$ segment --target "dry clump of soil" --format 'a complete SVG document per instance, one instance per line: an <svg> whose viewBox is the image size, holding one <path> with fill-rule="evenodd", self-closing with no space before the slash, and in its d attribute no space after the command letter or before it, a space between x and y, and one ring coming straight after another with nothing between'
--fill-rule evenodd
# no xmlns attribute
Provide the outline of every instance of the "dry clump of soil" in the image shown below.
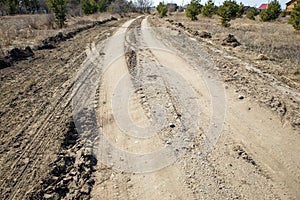
<svg viewBox="0 0 300 200"><path fill-rule="evenodd" d="M236 92L244 97L250 97L277 112L282 119L283 125L287 121L291 123L294 127L300 127L300 98L299 94L300 84L300 67L296 60L290 58L293 54L297 54L296 58L300 56L297 50L298 46L294 42L290 41L289 46L291 52L294 51L292 55L283 59L274 58L269 55L262 54L254 49L250 51L247 47L250 41L246 41L239 37L244 30L237 30L233 28L235 23L228 29L223 28L218 25L217 19L213 18L212 19L202 18L197 22L188 21L182 14L177 14L165 19L156 18L151 22L156 26L163 27L164 25L172 29L180 32L184 32L202 42L210 47L210 54L214 59L225 82L234 85ZM204 38L198 33L206 32L212 35L211 39L208 37ZM256 30L257 34L264 32L263 28ZM280 46L283 43L275 43L274 45ZM291 37L297 37L293 31ZM270 26L276 26L278 25L267 24ZM268 49L272 51L273 46ZM246 19L237 19L240 20L248 20ZM208 26L208 22L212 24ZM287 63L291 64L287 66ZM243 23L239 21L238 23Z"/></svg>
<svg viewBox="0 0 300 200"><path fill-rule="evenodd" d="M50 172L47 178L44 179L39 187L35 188L34 191L30 195L30 199L58 199L65 198L88 199L91 191L91 189L95 182L91 175L94 171L94 167L97 163L97 160L92 153L85 148L83 143L75 127L75 123L71 121L68 125L68 129L61 144L61 148L58 155L57 159L53 162L49 164L50 168Z"/></svg>

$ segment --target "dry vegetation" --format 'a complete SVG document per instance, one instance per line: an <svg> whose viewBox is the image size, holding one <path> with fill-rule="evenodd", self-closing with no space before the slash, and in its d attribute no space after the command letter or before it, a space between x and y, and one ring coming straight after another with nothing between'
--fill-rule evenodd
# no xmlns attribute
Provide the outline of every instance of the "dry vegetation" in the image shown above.
<svg viewBox="0 0 300 200"><path fill-rule="evenodd" d="M274 75L279 80L296 89L300 89L300 33L295 31L292 26L288 24L289 16L283 18L282 16L275 21L269 22L262 22L257 19L255 21L247 19L246 17L240 18L230 21L231 26L227 28L221 27L218 15L210 18L199 16L197 21L192 21L186 18L184 13L175 13L167 17L175 22L181 22L186 27L190 28L191 30L200 32L205 31L209 32L212 36L211 40L204 40L210 43L220 46L224 38L229 34L233 34L242 45L234 49L223 47L242 60L247 60L251 63L257 63L254 65L262 71ZM266 57L266 61L261 61L260 56Z"/></svg>
<svg viewBox="0 0 300 200"><path fill-rule="evenodd" d="M254 51L258 53L266 54L272 57L279 59L288 59L292 62L299 65L300 63L300 34L294 31L293 27L287 22L289 17L281 18L272 22L260 22L257 18L256 21L247 19L246 17L233 20L230 22L231 26L227 28L221 27L219 24L219 17L215 16L212 18L207 18L200 16L198 21L191 21L186 18L183 13L177 13L169 17L177 21L181 21L183 24L187 24L193 29L202 31L203 30L210 32L213 36L213 40L221 40L229 33L233 34L238 40L242 44L248 49L246 50Z"/></svg>
<svg viewBox="0 0 300 200"><path fill-rule="evenodd" d="M91 22L103 19L109 17L110 14L106 13L99 14L95 14L87 16L77 17L69 17L66 23L68 25L62 29L57 29L55 26L53 14L22 15L12 16L6 16L0 17L0 44L1 54L12 48L17 47L34 46L40 41L48 37L56 35L59 32L66 32L84 25L91 23Z"/></svg>

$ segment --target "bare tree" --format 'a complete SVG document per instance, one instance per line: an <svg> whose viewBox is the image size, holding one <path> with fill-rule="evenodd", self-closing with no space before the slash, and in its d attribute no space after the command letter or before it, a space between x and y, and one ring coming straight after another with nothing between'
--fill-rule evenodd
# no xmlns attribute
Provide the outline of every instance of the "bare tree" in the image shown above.
<svg viewBox="0 0 300 200"><path fill-rule="evenodd" d="M136 0L135 3L136 7L139 12L150 12L150 9L154 2L152 1L154 0Z"/></svg>
<svg viewBox="0 0 300 200"><path fill-rule="evenodd" d="M119 14L122 17L124 17L126 13L130 12L134 10L133 7L132 2L130 2L126 0L114 0L110 3L109 10L110 12Z"/></svg>

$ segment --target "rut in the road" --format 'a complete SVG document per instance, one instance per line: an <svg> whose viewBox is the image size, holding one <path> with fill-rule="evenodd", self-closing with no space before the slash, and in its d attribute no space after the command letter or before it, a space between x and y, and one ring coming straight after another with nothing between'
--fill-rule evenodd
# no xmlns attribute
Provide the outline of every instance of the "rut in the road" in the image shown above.
<svg viewBox="0 0 300 200"><path fill-rule="evenodd" d="M89 196L90 187L85 187L90 178L81 172L77 172L76 176L65 176L65 170L72 168L75 156L79 156L76 162L84 166L75 169L89 172L91 174L92 170L88 162L95 164L93 158L89 158L90 155L83 153L80 158L82 149L76 146L76 150L71 156L66 153L67 150L60 146L70 142L80 146L80 140L67 138L64 143L64 134L73 134L74 132L70 117L72 114L71 104L74 81L74 75L80 66L86 56L84 51L86 47L86 42L93 38L99 41L103 40L114 31L117 24L122 23L122 21L117 21L110 24L106 24L101 27L97 26L88 30L84 30L77 34L78 38L60 43L60 46L50 51L45 50L36 52L36 58L29 61L20 62L9 68L1 69L1 90L7 91L2 97L8 100L1 100L1 136L1 165L0 198L7 199L20 199L32 197L38 199L59 195L61 198L69 192L68 187L71 183L78 186L79 194L81 189L84 190L80 193ZM84 179L81 183L77 182Z"/></svg>

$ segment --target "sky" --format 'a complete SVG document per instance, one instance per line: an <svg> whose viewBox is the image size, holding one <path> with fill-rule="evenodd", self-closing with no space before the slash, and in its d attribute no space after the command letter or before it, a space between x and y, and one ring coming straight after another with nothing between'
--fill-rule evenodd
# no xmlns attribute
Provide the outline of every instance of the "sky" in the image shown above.
<svg viewBox="0 0 300 200"><path fill-rule="evenodd" d="M268 3L268 0L237 0L235 1L238 3L242 2L244 5L249 6L253 6L258 7L263 3ZM166 3L177 3L177 5L184 5L189 3L191 1L189 0L164 0L165 4ZM285 9L286 5L285 4L290 0L279 0L282 9ZM213 0L217 6L221 5L222 4L224 0ZM158 5L159 2L164 1L162 0L152 0L154 1L154 5ZM201 0L201 4L204 5L207 1L208 0ZM272 0L269 0L270 1Z"/></svg>

